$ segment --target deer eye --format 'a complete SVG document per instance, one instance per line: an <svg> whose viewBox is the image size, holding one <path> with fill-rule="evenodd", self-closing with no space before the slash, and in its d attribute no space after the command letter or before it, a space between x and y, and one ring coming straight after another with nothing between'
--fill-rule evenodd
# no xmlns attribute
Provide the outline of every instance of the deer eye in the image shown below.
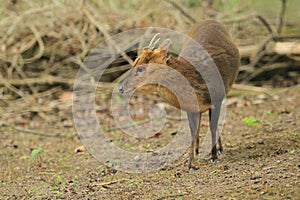
<svg viewBox="0 0 300 200"><path fill-rule="evenodd" d="M145 67L144 69L144 66L140 66L138 67L137 68L136 75L139 75L143 70L144 72Z"/></svg>

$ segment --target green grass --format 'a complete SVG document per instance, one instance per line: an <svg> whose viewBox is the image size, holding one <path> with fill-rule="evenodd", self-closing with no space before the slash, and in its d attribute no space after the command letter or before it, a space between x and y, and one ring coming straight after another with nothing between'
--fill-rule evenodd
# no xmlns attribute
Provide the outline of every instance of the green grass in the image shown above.
<svg viewBox="0 0 300 200"><path fill-rule="evenodd" d="M264 112L261 118L260 119L253 116L244 117L242 120L242 122L246 124L249 127L253 127L254 125L254 124L258 123L262 125L263 124L265 124L271 127L272 129L273 125L272 121L273 121L279 118L279 116L277 114L273 113L270 111L264 111Z"/></svg>
<svg viewBox="0 0 300 200"><path fill-rule="evenodd" d="M260 122L260 120L253 116L248 116L250 117L246 117L242 119L242 123L243 122L249 126L249 127L253 127L254 124Z"/></svg>
<svg viewBox="0 0 300 200"><path fill-rule="evenodd" d="M41 147L39 147L37 148L32 150L31 155L31 159L35 158L38 154L40 154L45 150Z"/></svg>

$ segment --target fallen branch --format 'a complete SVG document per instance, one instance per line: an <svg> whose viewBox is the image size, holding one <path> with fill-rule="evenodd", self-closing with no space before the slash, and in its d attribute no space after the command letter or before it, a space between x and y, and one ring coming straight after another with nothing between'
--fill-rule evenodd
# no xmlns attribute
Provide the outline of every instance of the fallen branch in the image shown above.
<svg viewBox="0 0 300 200"><path fill-rule="evenodd" d="M239 90L250 91L254 92L263 93L270 94L270 90L269 90L266 88L253 86L241 84L234 84L233 87L233 89Z"/></svg>
<svg viewBox="0 0 300 200"><path fill-rule="evenodd" d="M124 178L125 179L121 179L105 182L93 184L96 186L102 186L109 185L117 183L121 183L125 181L130 181L130 179Z"/></svg>
<svg viewBox="0 0 300 200"><path fill-rule="evenodd" d="M278 54L283 55L291 55L296 54L300 55L300 42L276 42L273 48L273 51Z"/></svg>
<svg viewBox="0 0 300 200"><path fill-rule="evenodd" d="M249 81L261 74L261 73L277 69L281 69L290 67L291 65L291 63L290 62L286 62L284 63L273 63L268 65L264 65L264 66L255 70L255 71L242 81L242 83L244 83Z"/></svg>
<svg viewBox="0 0 300 200"><path fill-rule="evenodd" d="M238 23L246 21L250 20L248 19L256 18L263 24L271 35L274 35L274 31L273 30L265 18L264 18L260 15L255 14L251 14L249 15L243 16L239 18L235 19L233 19L219 20L223 23L227 23L225 24L234 23Z"/></svg>
<svg viewBox="0 0 300 200"><path fill-rule="evenodd" d="M66 138L69 136L66 136L58 134L50 133L36 130L24 128L7 123L3 123L1 124L0 125L1 126L3 126L11 128L17 131L18 131L31 134L36 135L48 137L57 137Z"/></svg>
<svg viewBox="0 0 300 200"><path fill-rule="evenodd" d="M249 58L253 56L257 51L259 47L259 45L249 45L245 46L240 46L238 47L240 56L242 58Z"/></svg>
<svg viewBox="0 0 300 200"><path fill-rule="evenodd" d="M189 194L190 193L180 193L176 194L168 194L161 196L157 198L155 198L155 200L159 200L172 198L173 196L173 198L176 197L185 196Z"/></svg>
<svg viewBox="0 0 300 200"><path fill-rule="evenodd" d="M111 38L111 37L107 30L103 27L102 27L98 21L100 20L98 19L97 21L96 19L93 15L91 11L87 8L86 3L86 1L85 0L82 6L83 13L85 14L92 24L96 26L103 34L106 38L107 39ZM114 43L116 42L112 40L106 40L111 43L111 44L122 56L129 64L133 66L133 62L131 58L123 51L121 49L118 44Z"/></svg>
<svg viewBox="0 0 300 200"><path fill-rule="evenodd" d="M19 90L13 86L15 84L13 84L9 81L4 79L2 75L1 74L0 72L0 85L3 85L4 86L15 93L19 96L24 99L24 93L20 90ZM25 84L27 84L26 82Z"/></svg>
<svg viewBox="0 0 300 200"><path fill-rule="evenodd" d="M70 85L70 86L74 84L74 80L72 79L67 79L59 77L55 77L50 75L48 75L44 77L35 78L17 79L6 79L0 76L0 85L11 88L10 86L12 85L19 86L31 84L51 84L60 83ZM16 91L15 91L18 95L22 96L24 95L20 93Z"/></svg>

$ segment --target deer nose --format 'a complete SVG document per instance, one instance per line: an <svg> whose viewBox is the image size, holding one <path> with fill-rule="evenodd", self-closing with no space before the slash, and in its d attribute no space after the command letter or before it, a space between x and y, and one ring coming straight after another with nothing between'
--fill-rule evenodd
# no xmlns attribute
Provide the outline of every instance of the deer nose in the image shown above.
<svg viewBox="0 0 300 200"><path fill-rule="evenodd" d="M122 83L119 87L119 91L121 94L124 93L124 88Z"/></svg>

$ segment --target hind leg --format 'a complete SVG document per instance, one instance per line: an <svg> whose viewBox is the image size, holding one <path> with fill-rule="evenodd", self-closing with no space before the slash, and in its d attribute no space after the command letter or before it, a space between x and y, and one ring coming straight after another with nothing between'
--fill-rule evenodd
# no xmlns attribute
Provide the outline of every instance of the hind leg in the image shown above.
<svg viewBox="0 0 300 200"><path fill-rule="evenodd" d="M220 111L221 103L218 103L214 108L209 110L209 117L210 123L209 121L211 134L212 144L212 148L211 152L212 156L211 158L212 162L215 162L217 159L217 147L216 143L217 143L216 139L218 124L219 117L220 115ZM221 143L221 140L219 136L218 143Z"/></svg>
<svg viewBox="0 0 300 200"><path fill-rule="evenodd" d="M199 116L198 128L196 136L195 140L196 138L196 146L195 149L196 147L195 151L198 156L199 152L199 138L201 123L201 112Z"/></svg>
<svg viewBox="0 0 300 200"><path fill-rule="evenodd" d="M200 126L199 121L200 123L201 114L199 113L187 112L189 124L190 129L191 133L191 145L190 152L189 165L189 169L192 169L193 167L193 162L195 158L195 156L199 142L199 132Z"/></svg>

